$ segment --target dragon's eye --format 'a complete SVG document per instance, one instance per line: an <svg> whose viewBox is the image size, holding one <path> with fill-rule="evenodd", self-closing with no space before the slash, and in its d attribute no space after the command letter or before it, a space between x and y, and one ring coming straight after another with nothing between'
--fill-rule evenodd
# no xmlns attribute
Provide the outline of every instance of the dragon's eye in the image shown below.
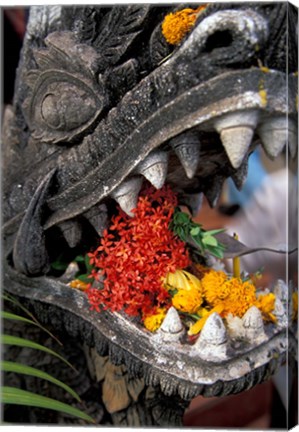
<svg viewBox="0 0 299 432"><path fill-rule="evenodd" d="M95 83L91 80L82 80L81 78L64 71L50 70L40 74L34 83L33 88L32 95L27 104L26 111L29 126L34 125L34 129L32 134L35 139L41 139L45 142L51 143L66 142L70 142L84 131L91 126L102 110L103 105L101 97Z"/></svg>
<svg viewBox="0 0 299 432"><path fill-rule="evenodd" d="M49 34L45 41L47 47L33 50L33 55L38 68L30 70L25 77L26 84L29 86L28 95L23 104L23 110L33 138L48 143L68 143L72 142L93 125L103 110L105 98L103 84L98 80L96 67L97 61L97 52L89 46L77 44L71 32L55 32Z"/></svg>
<svg viewBox="0 0 299 432"><path fill-rule="evenodd" d="M52 85L42 100L40 108L42 118L49 127L61 131L72 131L89 122L94 116L97 111L97 102L95 96L88 90L69 83L57 83L59 84Z"/></svg>

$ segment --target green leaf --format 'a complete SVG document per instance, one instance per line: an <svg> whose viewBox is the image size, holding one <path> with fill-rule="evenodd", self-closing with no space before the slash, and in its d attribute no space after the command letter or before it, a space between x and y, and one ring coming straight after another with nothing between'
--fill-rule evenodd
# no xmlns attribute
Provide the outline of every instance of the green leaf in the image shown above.
<svg viewBox="0 0 299 432"><path fill-rule="evenodd" d="M211 236L205 236L204 238L203 236L202 242L206 245L213 246L217 246L218 244L218 240Z"/></svg>
<svg viewBox="0 0 299 432"><path fill-rule="evenodd" d="M53 377L47 373L35 368L29 366L14 362L4 361L0 363L1 370L5 372L12 372L27 375L33 376L39 378L44 379L53 383L62 388L80 402L80 398L77 393L68 386L59 380Z"/></svg>
<svg viewBox="0 0 299 432"><path fill-rule="evenodd" d="M204 248L204 247L201 236L199 235L195 237L193 237L193 240L198 247L199 247L202 252Z"/></svg>
<svg viewBox="0 0 299 432"><path fill-rule="evenodd" d="M87 273L90 273L93 267L90 263L90 259L88 255L86 253L85 258L85 264L87 271Z"/></svg>
<svg viewBox="0 0 299 432"><path fill-rule="evenodd" d="M1 311L0 314L2 318L7 319L13 320L20 321L27 323L29 323L38 326L38 324L32 320L29 319L6 311Z"/></svg>
<svg viewBox="0 0 299 432"><path fill-rule="evenodd" d="M26 315L30 317L32 320L31 324L33 324L37 326L42 330L52 337L61 347L63 345L62 344L57 337L52 334L48 329L41 325L31 312L27 309L16 299L12 296L10 295L2 294L2 298L6 301L7 301L13 304L26 313ZM22 317L23 318L26 319L23 317L18 315L14 315L19 317L19 319L23 321Z"/></svg>
<svg viewBox="0 0 299 432"><path fill-rule="evenodd" d="M190 235L193 236L197 236L200 232L200 227L197 226L197 227L192 228L190 231Z"/></svg>
<svg viewBox="0 0 299 432"><path fill-rule="evenodd" d="M73 260L78 263L86 261L85 260L85 259L83 255L79 255Z"/></svg>
<svg viewBox="0 0 299 432"><path fill-rule="evenodd" d="M178 289L174 288L175 289L168 289L169 294L173 297L176 293L177 295Z"/></svg>
<svg viewBox="0 0 299 432"><path fill-rule="evenodd" d="M185 315L183 316L189 317L195 320L196 321L200 319L200 316L198 314L194 313L195 314L186 312L180 312L180 314Z"/></svg>
<svg viewBox="0 0 299 432"><path fill-rule="evenodd" d="M82 275L78 275L76 278L81 281L85 283L89 283L93 282L94 278L90 277L90 275L88 274L80 274Z"/></svg>
<svg viewBox="0 0 299 432"><path fill-rule="evenodd" d="M3 385L1 394L2 398L2 403L17 405L21 405L38 407L47 409L51 409L57 411L66 413L75 417L83 419L88 421L92 423L96 423L93 419L85 413L76 408L56 400L47 397L32 393L28 391L6 386Z"/></svg>
<svg viewBox="0 0 299 432"><path fill-rule="evenodd" d="M208 235L212 236L214 235L225 231L225 229L216 229L214 230L205 231L204 234L204 235Z"/></svg>
<svg viewBox="0 0 299 432"><path fill-rule="evenodd" d="M57 353L54 351L30 340L10 335L7 335L3 334L1 340L2 338L2 343L6 345L12 345L31 348L40 350L48 353L55 356L61 360L73 369L75 368L65 359Z"/></svg>
<svg viewBox="0 0 299 432"><path fill-rule="evenodd" d="M219 248L218 248L211 246L207 246L207 249L209 253L220 259L224 258L223 257L223 251Z"/></svg>
<svg viewBox="0 0 299 432"><path fill-rule="evenodd" d="M51 263L51 267L55 270L63 270L63 271L67 269L68 265L68 263L66 263L59 261L55 261Z"/></svg>

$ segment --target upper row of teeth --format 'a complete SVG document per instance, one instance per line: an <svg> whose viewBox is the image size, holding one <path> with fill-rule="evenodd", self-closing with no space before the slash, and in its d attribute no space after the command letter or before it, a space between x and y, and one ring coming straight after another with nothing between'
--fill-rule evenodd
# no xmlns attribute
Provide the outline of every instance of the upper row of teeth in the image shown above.
<svg viewBox="0 0 299 432"><path fill-rule="evenodd" d="M242 164L247 155L255 130L261 139L262 145L267 155L272 159L278 156L282 151L288 142L291 157L295 158L297 151L297 128L295 122L285 116L279 116L266 119L263 123L259 124L259 110L245 110L238 112L230 113L222 116L214 121L214 127L219 134L224 148L233 168L237 170L243 171ZM199 138L191 131L187 132L172 139L169 143L179 159L186 173L186 176L191 179L195 174L198 166L200 155L200 145ZM146 178L155 188L159 189L163 186L167 176L168 160L168 155L166 151L157 150L153 152L135 168L134 174L139 174ZM131 216L133 215L132 211L136 206L140 189L142 185L142 178L136 176L126 180L112 192L112 196L126 213ZM238 183L238 171L233 179ZM240 178L243 179L244 173L240 171ZM240 188L240 183L236 185Z"/></svg>

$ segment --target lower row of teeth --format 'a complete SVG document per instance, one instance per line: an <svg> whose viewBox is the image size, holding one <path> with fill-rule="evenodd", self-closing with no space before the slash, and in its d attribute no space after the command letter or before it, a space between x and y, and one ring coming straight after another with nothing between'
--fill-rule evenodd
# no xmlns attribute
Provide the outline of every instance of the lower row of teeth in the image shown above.
<svg viewBox="0 0 299 432"><path fill-rule="evenodd" d="M275 308L273 312L277 319L276 325L272 327L272 331L269 331L263 321L261 311L255 306L250 307L242 318L232 316L226 319L226 324L217 312L210 315L203 327L197 340L190 348L190 354L210 361L227 359L231 357L239 344L244 343L253 347L261 344L267 341L276 333L283 329L287 328L289 319L287 310L292 311L292 304L287 305L287 285L280 279L274 288L274 293L276 297L275 304ZM166 316L161 326L153 337L158 344L177 343L184 337L186 330L182 323L177 310L172 306L168 311Z"/></svg>

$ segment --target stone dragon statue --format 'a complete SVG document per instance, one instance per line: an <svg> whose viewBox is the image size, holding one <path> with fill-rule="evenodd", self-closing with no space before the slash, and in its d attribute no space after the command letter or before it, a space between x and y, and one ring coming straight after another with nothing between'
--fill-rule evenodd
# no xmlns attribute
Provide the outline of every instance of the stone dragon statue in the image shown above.
<svg viewBox="0 0 299 432"><path fill-rule="evenodd" d="M215 205L225 179L231 176L240 189L246 177L248 157L259 143L272 160L282 152L287 142L290 156L295 158L297 150L296 101L297 72L296 10L285 2L261 3L210 3L203 7L192 27L176 44L169 43L163 35L162 24L166 15L187 8L197 8L195 4L99 6L62 7L58 6L32 7L18 70L13 104L5 110L3 129L3 272L5 289L22 300L40 320L64 335L77 354L75 364L85 357L93 381L99 384L95 411L110 415L110 425L177 425L189 401L197 395L220 396L241 392L270 377L286 359L288 333L290 346L295 340L293 330L287 326L287 287L279 283L278 325L265 328L258 316L247 316L245 341L237 344L227 332L221 319L216 317L203 331L197 343L190 345L181 343L183 328L177 317L168 316L157 334L152 334L120 313L91 311L85 294L66 285L67 277L54 271L50 264L62 253L69 264L77 254L89 251L105 228L117 204L129 215L135 204L144 178L159 188L166 182L177 192L181 203L196 211L198 194L203 192L211 205ZM102 415L99 424L108 418Z"/></svg>

